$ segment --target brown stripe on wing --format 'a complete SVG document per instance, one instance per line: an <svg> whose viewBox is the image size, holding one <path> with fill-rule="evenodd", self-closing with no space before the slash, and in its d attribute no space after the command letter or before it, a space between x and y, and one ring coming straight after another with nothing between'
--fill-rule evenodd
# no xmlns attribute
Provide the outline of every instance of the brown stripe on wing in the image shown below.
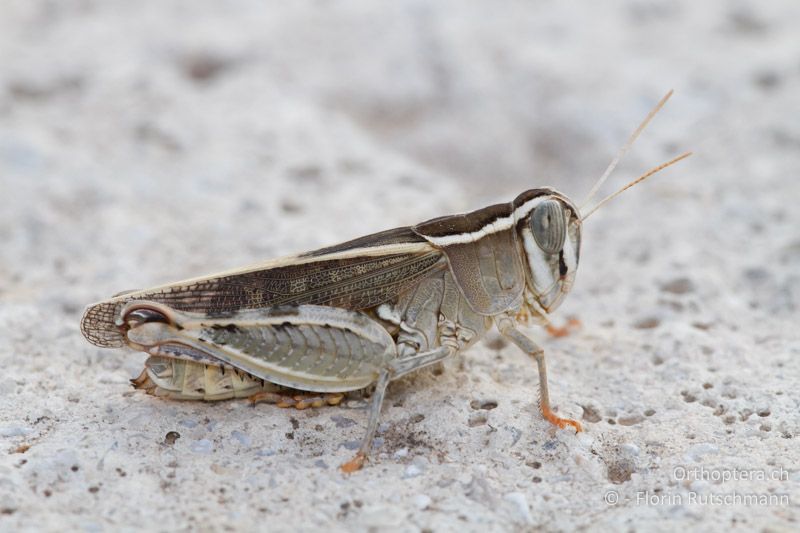
<svg viewBox="0 0 800 533"><path fill-rule="evenodd" d="M320 249L302 254L298 257L315 257L337 253L362 248L374 247L399 244L426 242L424 238L421 237L409 227L399 227L354 239L340 244Z"/></svg>
<svg viewBox="0 0 800 533"><path fill-rule="evenodd" d="M421 279L438 270L446 268L446 260L441 252L435 250L428 252L323 260L303 264L283 266L224 276L212 277L188 284L176 284L153 291L142 291L97 304L88 308L81 322L81 329L85 337L95 345L103 347L120 347L126 343L114 323L124 305L132 300L149 300L164 304L181 311L203 313L213 317L225 317L241 310L287 305L313 304L333 306L353 310L366 309L391 300Z"/></svg>

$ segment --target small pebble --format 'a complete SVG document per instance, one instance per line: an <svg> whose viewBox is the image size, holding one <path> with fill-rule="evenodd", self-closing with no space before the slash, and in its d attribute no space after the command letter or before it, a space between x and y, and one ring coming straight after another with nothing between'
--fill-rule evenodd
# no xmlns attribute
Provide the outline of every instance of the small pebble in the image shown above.
<svg viewBox="0 0 800 533"><path fill-rule="evenodd" d="M633 415L623 416L618 419L618 424L625 426L630 426L635 425L643 421L644 421L644 417L638 413Z"/></svg>
<svg viewBox="0 0 800 533"><path fill-rule="evenodd" d="M432 499L428 496L423 494L419 494L413 498L413 502L416 507L421 510L427 509L432 503Z"/></svg>
<svg viewBox="0 0 800 533"><path fill-rule="evenodd" d="M545 442L544 442L542 446L544 450L546 450L551 451L556 449L559 445L559 441L556 439L551 439Z"/></svg>
<svg viewBox="0 0 800 533"><path fill-rule="evenodd" d="M377 505L379 506L365 508L361 513L359 517L359 530L382 531L399 527L404 522L405 514L401 509L396 506L389 506Z"/></svg>
<svg viewBox="0 0 800 533"><path fill-rule="evenodd" d="M344 428L352 426L356 424L356 421L352 419L339 415L331 416L331 420L335 423L337 428Z"/></svg>
<svg viewBox="0 0 800 533"><path fill-rule="evenodd" d="M480 411L479 413L475 413L470 415L468 421L468 427L474 427L481 426L487 424L488 420L488 416Z"/></svg>
<svg viewBox="0 0 800 533"><path fill-rule="evenodd" d="M401 448L394 452L393 456L397 459L407 457L409 452L408 448Z"/></svg>
<svg viewBox="0 0 800 533"><path fill-rule="evenodd" d="M164 444L171 446L175 444L176 440L180 438L180 434L178 432L174 431L170 431L165 435Z"/></svg>
<svg viewBox="0 0 800 533"><path fill-rule="evenodd" d="M237 430L231 431L231 436L234 440L238 441L241 445L247 448L251 447L252 441L250 436Z"/></svg>
<svg viewBox="0 0 800 533"><path fill-rule="evenodd" d="M0 428L0 437L11 437L24 436L29 434L33 432L33 428L21 427L16 427L11 426Z"/></svg>
<svg viewBox="0 0 800 533"><path fill-rule="evenodd" d="M632 443L626 443L620 446L620 450L624 453L633 456L638 456L640 452L640 448L636 445Z"/></svg>
<svg viewBox="0 0 800 533"><path fill-rule="evenodd" d="M602 418L599 412L598 408L592 405L582 405L583 413L582 418L586 421L592 423L599 422Z"/></svg>
<svg viewBox="0 0 800 533"><path fill-rule="evenodd" d="M527 500L524 494L519 492L510 492L505 495L504 499L512 504L516 511L522 523L529 525L534 523L528 504Z"/></svg>
<svg viewBox="0 0 800 533"><path fill-rule="evenodd" d="M475 399L470 402L470 407L475 410L491 410L497 408L498 404L497 400L483 400Z"/></svg>
<svg viewBox="0 0 800 533"><path fill-rule="evenodd" d="M661 291L679 295L685 294L694 291L694 284L690 279L683 277L685 278L677 278L670 281L661 286Z"/></svg>
<svg viewBox="0 0 800 533"><path fill-rule="evenodd" d="M104 529L102 525L96 522L84 522L81 526L81 530L87 533L101 533Z"/></svg>
<svg viewBox="0 0 800 533"><path fill-rule="evenodd" d="M9 379L0 380L0 396L11 394L16 388L16 383L13 379L7 378Z"/></svg>
<svg viewBox="0 0 800 533"><path fill-rule="evenodd" d="M408 466L405 470L403 475L403 479L407 479L419 476L425 471L421 468L413 464Z"/></svg>
<svg viewBox="0 0 800 533"><path fill-rule="evenodd" d="M423 474L427 468L429 462L425 458L421 456L417 456L412 460L412 464L409 465L404 472L403 477L405 479L416 477Z"/></svg>
<svg viewBox="0 0 800 533"><path fill-rule="evenodd" d="M201 439L193 442L190 446L191 451L202 454L210 454L213 449L213 444L210 440L206 439Z"/></svg>
<svg viewBox="0 0 800 533"><path fill-rule="evenodd" d="M652 329L657 328L660 324L660 319L653 317L644 317L639 319L633 323L633 327L637 329Z"/></svg>
<svg viewBox="0 0 800 533"><path fill-rule="evenodd" d="M703 443L698 443L691 446L686 453L686 458L692 462L696 462L701 459L706 455L719 453L719 449L715 444L708 442Z"/></svg>

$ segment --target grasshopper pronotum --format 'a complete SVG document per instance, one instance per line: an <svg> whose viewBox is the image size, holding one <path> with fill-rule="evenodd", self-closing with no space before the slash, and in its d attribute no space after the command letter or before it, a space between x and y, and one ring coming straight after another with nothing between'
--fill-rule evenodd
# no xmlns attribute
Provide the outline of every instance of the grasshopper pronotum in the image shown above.
<svg viewBox="0 0 800 533"><path fill-rule="evenodd" d="M412 226L385 231L319 250L240 269L122 294L88 307L80 325L85 338L99 347L128 347L150 354L145 370L133 384L159 395L172 398L211 400L250 396L300 408L340 402L343 393L375 385L366 434L356 456L341 467L348 472L361 468L370 450L388 383L408 373L433 364L468 348L493 327L535 360L538 366L540 407L543 417L556 425L582 431L579 422L557 416L550 408L544 351L518 329L518 316L528 315L543 324L573 286L579 259L582 222L597 208L631 186L691 154L685 153L651 170L581 214L575 204L563 194L546 187L525 191L509 203L489 206L470 213L441 217ZM672 93L663 98L628 140L590 192L588 202L642 130ZM307 395L294 395L285 389L305 391Z"/></svg>

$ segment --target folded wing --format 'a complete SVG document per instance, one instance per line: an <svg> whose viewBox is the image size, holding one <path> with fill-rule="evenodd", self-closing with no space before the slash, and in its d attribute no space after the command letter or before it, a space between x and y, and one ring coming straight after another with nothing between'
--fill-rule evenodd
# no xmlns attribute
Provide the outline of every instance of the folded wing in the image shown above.
<svg viewBox="0 0 800 533"><path fill-rule="evenodd" d="M447 262L442 252L405 228L399 228L319 251L234 271L184 281L145 290L127 293L90 306L82 318L81 329L85 337L95 345L103 347L122 347L126 341L115 324L120 310L128 302L141 299L158 302L180 311L203 313L210 317L226 317L239 311L285 305L315 304L354 310L367 309L391 300L432 273L446 268Z"/></svg>

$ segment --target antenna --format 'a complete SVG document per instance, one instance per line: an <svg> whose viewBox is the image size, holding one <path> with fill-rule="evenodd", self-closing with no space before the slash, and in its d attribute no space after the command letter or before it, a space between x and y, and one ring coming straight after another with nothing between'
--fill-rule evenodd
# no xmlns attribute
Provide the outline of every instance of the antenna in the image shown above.
<svg viewBox="0 0 800 533"><path fill-rule="evenodd" d="M652 119L663 107L674 92L671 88L666 94L656 105L631 135L627 141L612 160L604 172L592 188L583 202L581 208L585 207L594 196L616 167L619 162Z"/></svg>
<svg viewBox="0 0 800 533"><path fill-rule="evenodd" d="M611 200L626 190L641 182L662 170L692 155L692 152L686 152L678 156L649 170L614 193L606 197L597 204L587 213L581 217L581 221L585 220L593 213L603 205Z"/></svg>

